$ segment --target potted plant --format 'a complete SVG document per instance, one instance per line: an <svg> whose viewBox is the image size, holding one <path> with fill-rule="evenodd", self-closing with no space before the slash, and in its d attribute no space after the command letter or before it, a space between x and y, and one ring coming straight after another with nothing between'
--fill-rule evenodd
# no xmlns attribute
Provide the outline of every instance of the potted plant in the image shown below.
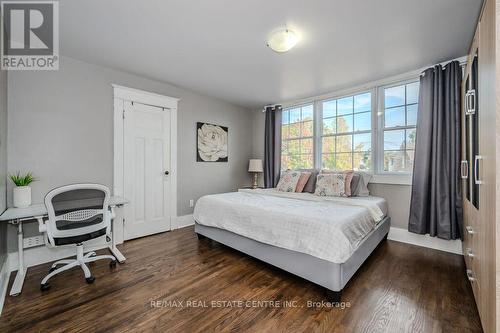
<svg viewBox="0 0 500 333"><path fill-rule="evenodd" d="M31 172L26 173L24 176L21 176L19 170L17 173L9 176L10 178L16 186L13 190L13 203L14 207L25 208L31 205L31 188L29 184L36 180Z"/></svg>

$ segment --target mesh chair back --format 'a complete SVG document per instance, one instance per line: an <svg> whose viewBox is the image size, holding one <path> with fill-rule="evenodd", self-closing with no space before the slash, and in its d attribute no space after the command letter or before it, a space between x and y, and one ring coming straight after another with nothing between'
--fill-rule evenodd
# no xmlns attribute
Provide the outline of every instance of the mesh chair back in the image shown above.
<svg viewBox="0 0 500 333"><path fill-rule="evenodd" d="M110 214L108 208L110 194L109 190L106 186L98 184L73 184L54 189L47 194L45 198L45 203L48 212L47 231L47 235L50 242L54 245L54 238L73 237L102 231L103 228L107 228L106 233L109 234L110 222Z"/></svg>

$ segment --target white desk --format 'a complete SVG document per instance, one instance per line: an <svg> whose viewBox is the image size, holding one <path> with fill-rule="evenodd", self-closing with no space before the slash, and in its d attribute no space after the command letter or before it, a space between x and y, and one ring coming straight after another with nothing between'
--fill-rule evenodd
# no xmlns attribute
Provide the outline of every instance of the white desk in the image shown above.
<svg viewBox="0 0 500 333"><path fill-rule="evenodd" d="M21 293L27 269L24 265L24 251L23 240L24 238L22 225L23 221L32 220L37 220L46 216L47 216L47 210L44 204L35 204L25 208L8 208L0 217L0 221L6 221L11 224L17 225L18 231L18 270L13 284L10 293L11 296L16 296ZM111 243L109 249L119 262L123 263L126 259L121 252L117 249L114 234L112 229L111 236ZM109 207L112 209L122 206L129 202L127 199L117 196L111 196L109 203ZM111 227L113 230L113 223L111 223Z"/></svg>

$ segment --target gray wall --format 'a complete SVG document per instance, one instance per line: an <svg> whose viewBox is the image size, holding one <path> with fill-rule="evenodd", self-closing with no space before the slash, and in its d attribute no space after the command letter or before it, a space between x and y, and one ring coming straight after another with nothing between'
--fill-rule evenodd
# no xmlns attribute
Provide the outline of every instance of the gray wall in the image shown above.
<svg viewBox="0 0 500 333"><path fill-rule="evenodd" d="M178 117L178 215L191 214L193 209L189 207L189 199L197 199L205 194L229 191L250 183L247 164L252 151L251 130L252 115L250 111L213 98L203 96L169 84L86 63L62 56L59 71L19 71L9 73L8 84L9 92L8 107L9 111L8 126L8 171L33 171L39 180L32 184L33 202L42 202L45 194L54 187L75 182L97 182L112 186L113 174L113 98L112 83L179 98ZM196 121L204 121L229 127L229 163L196 163ZM16 246L14 230L9 231L9 250L14 251ZM26 227L28 235L37 231L34 223ZM11 186L9 185L8 200L11 204Z"/></svg>
<svg viewBox="0 0 500 333"><path fill-rule="evenodd" d="M411 194L411 186L405 185L381 184L376 184L370 183L368 186L372 195L386 198L388 203L389 215L391 219L392 226L400 228L407 229L409 217L409 210ZM253 130L254 136L252 142L252 153L255 158L264 158L264 142L265 120L265 114L260 110L252 111L253 117Z"/></svg>
<svg viewBox="0 0 500 333"><path fill-rule="evenodd" d="M7 170L7 72L0 69L0 215L6 209L6 192ZM1 221L0 226L0 271L5 262L7 253L7 223Z"/></svg>

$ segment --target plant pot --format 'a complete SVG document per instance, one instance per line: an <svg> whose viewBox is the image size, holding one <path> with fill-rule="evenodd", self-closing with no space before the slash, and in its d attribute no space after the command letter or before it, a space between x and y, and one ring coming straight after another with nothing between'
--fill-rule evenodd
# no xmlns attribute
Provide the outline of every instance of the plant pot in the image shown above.
<svg viewBox="0 0 500 333"><path fill-rule="evenodd" d="M13 188L13 203L14 207L21 208L25 208L31 205L31 187L29 186L19 186Z"/></svg>

